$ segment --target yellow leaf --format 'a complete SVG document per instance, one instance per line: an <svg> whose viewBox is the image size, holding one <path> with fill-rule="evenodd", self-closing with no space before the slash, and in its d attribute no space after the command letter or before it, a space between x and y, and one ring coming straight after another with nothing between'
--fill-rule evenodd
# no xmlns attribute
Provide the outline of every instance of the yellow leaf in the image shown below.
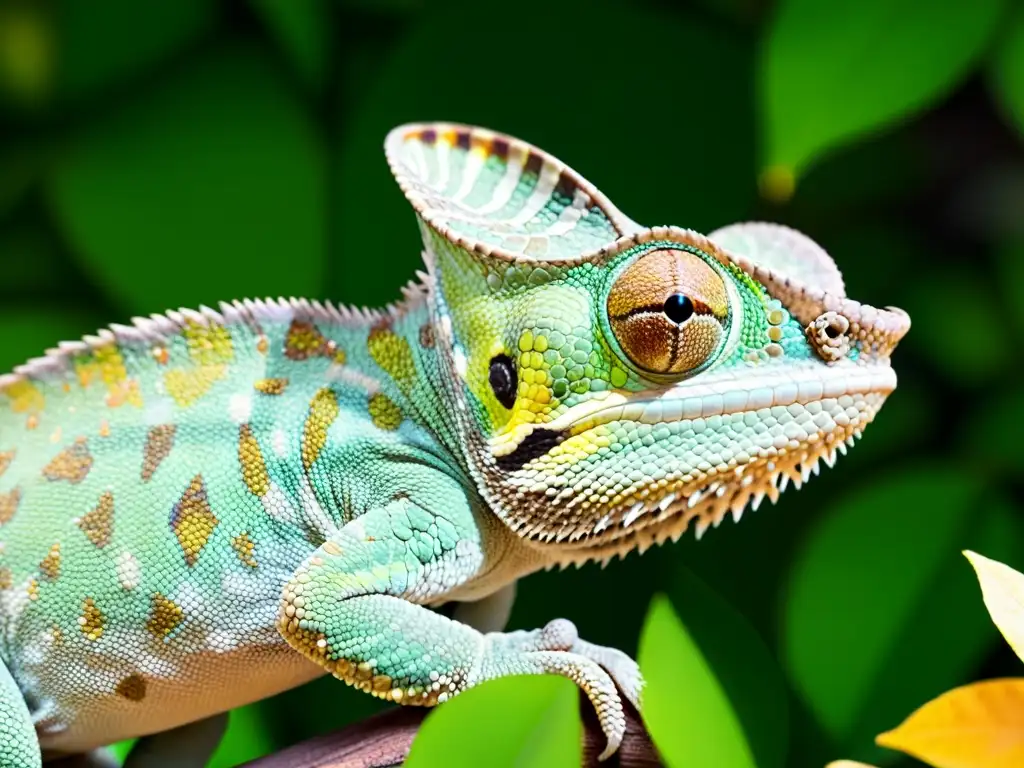
<svg viewBox="0 0 1024 768"><path fill-rule="evenodd" d="M1024 678L1009 678L981 682L954 689L932 700L914 712L898 727L877 737L876 742L881 746L902 751L938 768L1018 768L1024 764Z"/></svg>
<svg viewBox="0 0 1024 768"><path fill-rule="evenodd" d="M875 768L867 764L856 761L848 760L840 760L829 763L825 768Z"/></svg>
<svg viewBox="0 0 1024 768"><path fill-rule="evenodd" d="M981 585L984 602L995 624L1020 659L1024 660L1024 575L1004 564L970 551L963 552L974 567Z"/></svg>

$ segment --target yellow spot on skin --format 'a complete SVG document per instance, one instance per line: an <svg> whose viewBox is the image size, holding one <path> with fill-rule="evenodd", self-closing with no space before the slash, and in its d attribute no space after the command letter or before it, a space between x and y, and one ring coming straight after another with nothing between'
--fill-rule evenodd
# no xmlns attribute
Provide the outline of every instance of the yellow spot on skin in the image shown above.
<svg viewBox="0 0 1024 768"><path fill-rule="evenodd" d="M15 413L37 413L42 410L45 404L45 399L41 392L31 383L27 380L19 379L1 389L0 394L4 395L10 399L10 408Z"/></svg>
<svg viewBox="0 0 1024 768"><path fill-rule="evenodd" d="M186 562L191 567L197 562L199 556L219 522L209 505L205 486L201 475L196 475L172 510L170 521L171 527L176 536L184 554Z"/></svg>
<svg viewBox="0 0 1024 768"><path fill-rule="evenodd" d="M258 564L254 557L255 543L250 537L248 532L243 532L231 539L231 544L241 562L248 567L252 568L256 568Z"/></svg>
<svg viewBox="0 0 1024 768"><path fill-rule="evenodd" d="M407 340L385 327L377 327L370 331L368 339L368 349L371 356L374 360L398 385L403 392L407 392L415 382L416 374L415 362L411 348Z"/></svg>
<svg viewBox="0 0 1024 768"><path fill-rule="evenodd" d="M264 355L268 352L269 348L269 344L268 340L266 336L261 334L258 338L256 345L256 348L259 353Z"/></svg>
<svg viewBox="0 0 1024 768"><path fill-rule="evenodd" d="M166 365L169 361L170 356L167 348L163 346L157 346L152 349L152 355L155 361L160 365Z"/></svg>
<svg viewBox="0 0 1024 768"><path fill-rule="evenodd" d="M114 500L112 492L107 491L102 494L96 507L78 520L78 526L91 543L100 548L105 547L110 541L113 532L114 510Z"/></svg>
<svg viewBox="0 0 1024 768"><path fill-rule="evenodd" d="M60 442L63 434L62 428L58 425L51 434L49 439L51 443L55 444Z"/></svg>
<svg viewBox="0 0 1024 768"><path fill-rule="evenodd" d="M4 452L0 452L0 477L4 474L14 459L16 454L14 450Z"/></svg>
<svg viewBox="0 0 1024 768"><path fill-rule="evenodd" d="M39 423L39 418L37 414L31 414L26 420L26 429L33 430L37 428Z"/></svg>
<svg viewBox="0 0 1024 768"><path fill-rule="evenodd" d="M102 382L108 391L106 402L111 407L119 407L127 402L136 407L141 407L142 401L137 381L129 380L123 358L116 344L112 342L95 348L90 355L86 355L76 358L74 365L80 386L87 388L95 381Z"/></svg>
<svg viewBox="0 0 1024 768"><path fill-rule="evenodd" d="M101 420L99 428L99 435L102 437L109 437L110 433L110 423L106 420Z"/></svg>
<svg viewBox="0 0 1024 768"><path fill-rule="evenodd" d="M196 365L201 367L212 366L219 366L232 362L234 357L232 339L229 331L223 325L209 320L202 322L190 319L186 322L182 333L186 340L186 344L190 357Z"/></svg>
<svg viewBox="0 0 1024 768"><path fill-rule="evenodd" d="M404 419L400 407L386 395L382 393L376 393L370 397L368 406L372 422L379 428L385 430L397 430Z"/></svg>
<svg viewBox="0 0 1024 768"><path fill-rule="evenodd" d="M530 352L533 348L534 338L532 332L527 330L521 334L518 344L520 351L525 352Z"/></svg>
<svg viewBox="0 0 1024 768"><path fill-rule="evenodd" d="M146 681L141 675L133 674L121 680L115 688L115 692L120 696L132 702L140 702L145 698L147 689Z"/></svg>
<svg viewBox="0 0 1024 768"><path fill-rule="evenodd" d="M96 605L92 598L84 599L82 615L78 619L79 626L83 634L91 641L95 641L103 634L105 622L105 617Z"/></svg>
<svg viewBox="0 0 1024 768"><path fill-rule="evenodd" d="M143 482L150 481L160 464L170 453L173 447L176 430L176 425L172 424L154 425L147 434L147 439L144 449L141 476Z"/></svg>
<svg viewBox="0 0 1024 768"><path fill-rule="evenodd" d="M224 365L210 365L188 369L177 369L167 371L164 376L164 384L166 390L180 407L190 407L208 392L216 382L224 378L228 367Z"/></svg>
<svg viewBox="0 0 1024 768"><path fill-rule="evenodd" d="M51 581L55 580L59 577L61 569L61 559L60 546L59 542L52 545L48 553L40 563L39 568L42 573Z"/></svg>
<svg viewBox="0 0 1024 768"><path fill-rule="evenodd" d="M3 567L5 568L0 568L0 590L9 590L13 585L13 577L10 569Z"/></svg>
<svg viewBox="0 0 1024 768"><path fill-rule="evenodd" d="M287 387L289 380L285 378L270 378L257 380L254 384L254 389L262 394L274 396L281 395Z"/></svg>
<svg viewBox="0 0 1024 768"><path fill-rule="evenodd" d="M242 424L239 431L238 456L243 479L250 492L259 497L263 497L270 489L270 480L259 443L248 424Z"/></svg>
<svg viewBox="0 0 1024 768"><path fill-rule="evenodd" d="M39 596L39 583L35 578L31 578L28 583L27 588L27 596L32 601L37 601Z"/></svg>
<svg viewBox="0 0 1024 768"><path fill-rule="evenodd" d="M326 443L328 430L339 414L339 407L335 393L327 388L321 388L314 396L310 404L309 412L304 427L302 439L301 452L304 467L308 472L316 461Z"/></svg>
<svg viewBox="0 0 1024 768"><path fill-rule="evenodd" d="M93 461L85 438L78 438L71 446L57 454L43 469L43 476L50 481L66 481L72 484L77 484L84 480L91 469Z"/></svg>
<svg viewBox="0 0 1024 768"><path fill-rule="evenodd" d="M63 644L64 638L63 632L59 626L54 625L51 630L51 635L53 639L54 645L59 647Z"/></svg>
<svg viewBox="0 0 1024 768"><path fill-rule="evenodd" d="M146 625L147 630L158 638L165 638L179 626L184 618L182 608L160 593L156 593L151 596L151 606L150 615Z"/></svg>

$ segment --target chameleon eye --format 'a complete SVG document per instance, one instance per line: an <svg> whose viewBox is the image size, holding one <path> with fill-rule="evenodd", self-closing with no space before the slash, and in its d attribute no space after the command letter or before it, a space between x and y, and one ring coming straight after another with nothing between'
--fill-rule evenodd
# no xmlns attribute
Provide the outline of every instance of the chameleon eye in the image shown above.
<svg viewBox="0 0 1024 768"><path fill-rule="evenodd" d="M729 315L728 293L721 275L697 255L683 250L660 249L644 254L624 270L616 279L606 300L610 326L623 352L640 370L663 375L681 375L694 370L708 362L721 345Z"/></svg>
<svg viewBox="0 0 1024 768"><path fill-rule="evenodd" d="M517 373L513 361L507 355L501 354L491 360L489 371L489 382L498 401L506 408L511 409L515 402L517 387Z"/></svg>

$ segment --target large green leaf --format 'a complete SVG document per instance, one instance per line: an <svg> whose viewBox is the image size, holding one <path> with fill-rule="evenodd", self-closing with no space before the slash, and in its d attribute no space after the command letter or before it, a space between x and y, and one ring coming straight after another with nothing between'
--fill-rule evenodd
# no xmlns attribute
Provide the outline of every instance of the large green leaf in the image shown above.
<svg viewBox="0 0 1024 768"><path fill-rule="evenodd" d="M482 765L491 768L524 768L533 766L577 768L581 760L581 729L578 711L579 699L576 686L566 678L546 676L520 676L496 679L474 687L438 707L426 718L413 743L404 768L477 768Z"/></svg>
<svg viewBox="0 0 1024 768"><path fill-rule="evenodd" d="M106 88L133 80L178 51L201 38L212 28L218 14L218 4L207 0L176 0L166 3L141 3L136 0L61 0L54 15L57 51L57 91L64 99L77 100L94 94Z"/></svg>
<svg viewBox="0 0 1024 768"><path fill-rule="evenodd" d="M206 768L231 768L271 753L275 746L269 735L267 724L261 715L259 705L250 705L233 710L230 715L227 729L218 747L207 763Z"/></svg>
<svg viewBox="0 0 1024 768"><path fill-rule="evenodd" d="M327 0L251 0L253 6L282 48L303 80L315 89L323 87L327 73L332 31L330 9Z"/></svg>
<svg viewBox="0 0 1024 768"><path fill-rule="evenodd" d="M815 0L781 0L763 46L759 86L765 149L765 180L771 188L785 193L785 180L802 174L820 155L913 114L936 102L962 81L983 54L1005 6L1005 0L951 0L923 5L915 0L860 0L856 2L832 3Z"/></svg>
<svg viewBox="0 0 1024 768"><path fill-rule="evenodd" d="M1022 134L1024 134L1024 5L1018 4L1002 33L1003 37L996 49L992 67L992 84L996 94L1007 114Z"/></svg>
<svg viewBox="0 0 1024 768"><path fill-rule="evenodd" d="M883 478L842 499L812 528L793 564L781 611L783 656L793 685L842 755L877 763L893 758L873 745L874 736L900 722L911 710L969 676L995 640L970 573L963 573L961 549L984 551L1005 562L1018 562L1022 553L1020 523L1006 501L985 495L980 480L961 467L938 464L908 469Z"/></svg>
<svg viewBox="0 0 1024 768"><path fill-rule="evenodd" d="M320 141L314 125L263 55L253 49L226 46L126 107L106 115L73 140L52 175L51 201L76 254L105 290L133 312L154 312L177 306L255 296L320 294L326 247L325 181Z"/></svg>
<svg viewBox="0 0 1024 768"><path fill-rule="evenodd" d="M786 763L788 728L786 692L775 661L758 636L741 615L688 571L680 571L672 590L672 601L659 594L652 602L640 641L639 662L647 683L644 692L644 718L660 752L670 766L711 765L722 768L782 768ZM673 611L672 602L679 608L683 620Z"/></svg>
<svg viewBox="0 0 1024 768"><path fill-rule="evenodd" d="M520 137L546 149L584 174L635 220L653 225L672 223L704 230L747 216L755 198L752 106L744 94L750 91L751 56L740 35L723 22L716 24L687 9L657 9L637 3L527 0L516 4L515 16L523 22L483 24L477 5L449 2L425 15L391 54L365 98L354 105L340 145L338 190L333 220L336 224L333 288L338 299L376 304L396 297L399 287L421 266L419 234L412 213L391 178L381 154L386 131L406 121L449 120L481 125ZM655 30L664 43L639 46Z"/></svg>

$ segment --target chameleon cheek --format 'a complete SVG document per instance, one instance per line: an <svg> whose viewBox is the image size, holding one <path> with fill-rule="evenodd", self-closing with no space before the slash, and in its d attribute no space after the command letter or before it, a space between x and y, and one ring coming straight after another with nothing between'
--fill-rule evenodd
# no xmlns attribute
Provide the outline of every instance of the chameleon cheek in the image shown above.
<svg viewBox="0 0 1024 768"><path fill-rule="evenodd" d="M687 251L666 249L650 252L640 257L617 277L607 298L609 324L623 352L640 370L663 375L683 375L706 364L721 346L729 313L728 293L722 277L698 256Z"/></svg>

